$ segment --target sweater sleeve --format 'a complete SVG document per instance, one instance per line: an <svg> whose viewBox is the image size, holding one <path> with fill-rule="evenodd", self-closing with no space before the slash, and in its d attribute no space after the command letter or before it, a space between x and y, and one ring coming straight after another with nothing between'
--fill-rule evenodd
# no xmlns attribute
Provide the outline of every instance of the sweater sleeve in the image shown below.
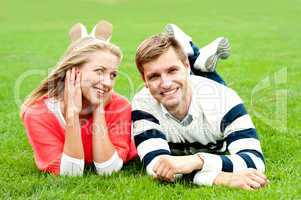
<svg viewBox="0 0 301 200"><path fill-rule="evenodd" d="M132 102L133 110L132 112L133 130L134 139L138 154L143 165L145 167L148 174L154 176L153 167L161 155L169 155L171 154L169 146L164 133L160 125L160 121L156 117L151 109L152 106L150 106L151 101L144 95L136 95Z"/></svg>
<svg viewBox="0 0 301 200"><path fill-rule="evenodd" d="M265 171L265 163L258 135L253 123L244 106L241 100L233 90L225 94L229 107L222 115L219 121L219 130L223 137L229 155L218 155L206 153L200 153L204 161L203 169L197 173L194 179L194 183L201 185L211 185L219 172L237 172L249 168L253 168L263 172Z"/></svg>

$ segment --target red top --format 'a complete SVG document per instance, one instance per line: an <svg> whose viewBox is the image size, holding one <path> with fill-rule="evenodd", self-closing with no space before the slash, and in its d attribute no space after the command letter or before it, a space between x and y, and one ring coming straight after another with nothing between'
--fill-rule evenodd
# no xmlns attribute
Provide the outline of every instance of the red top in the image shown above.
<svg viewBox="0 0 301 200"><path fill-rule="evenodd" d="M25 110L22 117L29 141L33 148L36 165L41 171L55 174L59 174L61 156L64 148L65 130L62 126L59 120L52 111L50 111L44 101L48 97L44 97L36 101L35 103ZM117 152L121 159L125 162L129 161L137 156L136 148L131 137L131 105L126 99L113 92L110 102L105 106L105 117L107 125L109 137ZM85 163L89 164L93 163L92 146L92 118L91 116L84 125L81 125L81 130Z"/></svg>

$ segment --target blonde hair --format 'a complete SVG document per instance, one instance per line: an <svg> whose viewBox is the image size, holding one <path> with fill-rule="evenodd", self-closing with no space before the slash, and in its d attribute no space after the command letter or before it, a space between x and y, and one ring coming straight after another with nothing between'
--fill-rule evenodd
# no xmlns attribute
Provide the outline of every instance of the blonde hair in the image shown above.
<svg viewBox="0 0 301 200"><path fill-rule="evenodd" d="M150 37L146 39L139 45L137 49L135 61L136 61L136 65L143 79L144 79L144 72L143 65L154 60L155 60L165 53L170 49L168 48L173 48L175 51L178 57L182 62L182 63L186 63L187 57L182 48L180 44L172 37L166 34L159 34Z"/></svg>
<svg viewBox="0 0 301 200"><path fill-rule="evenodd" d="M53 71L49 74L47 78L43 80L39 86L35 89L32 92L26 99L22 105L20 115L22 116L26 108L35 103L35 101L47 95L50 98L54 97L60 99L63 97L65 84L64 83L66 72L70 69L74 67L79 67L86 63L90 54L96 51L108 51L114 55L119 58L119 64L122 59L122 53L119 47L111 43L92 37L84 37L70 44L70 45L60 60L56 65Z"/></svg>

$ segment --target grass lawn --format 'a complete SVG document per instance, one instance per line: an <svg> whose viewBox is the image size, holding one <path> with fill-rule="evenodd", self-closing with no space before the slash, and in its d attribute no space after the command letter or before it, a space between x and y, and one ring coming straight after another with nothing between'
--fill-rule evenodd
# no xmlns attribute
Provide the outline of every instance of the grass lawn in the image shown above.
<svg viewBox="0 0 301 200"><path fill-rule="evenodd" d="M122 0L85 0L47 1L29 0L25 1L9 0L2 0L0 4L0 137L0 199L7 199L158 199L301 199L301 180L300 176L301 166L301 109L300 102L301 86L300 82L301 72L301 33L301 0L273 1L246 1L232 0L226 1L208 0L200 1L190 0L184 1L168 0L164 1ZM63 53L69 42L67 34L71 25L77 22L85 23L89 29L100 19L107 19L114 24L113 42L119 45L124 53L124 59L120 69L122 73L117 82L116 91L131 99L134 93L141 88L142 83L134 64L135 51L138 44L146 37L161 31L165 24L172 22L177 24L192 36L196 44L201 46L221 35L228 36L232 45L232 56L227 60L219 63L218 70L231 87L235 89L245 102L260 135L262 146L266 159L266 172L271 185L258 191L251 192L223 187L198 187L188 182L180 181L174 184L165 184L154 181L147 177L139 162L134 162L126 166L122 172L109 177L100 177L90 172L81 178L56 177L39 173L34 164L33 154L18 116L20 102L47 74Z"/></svg>

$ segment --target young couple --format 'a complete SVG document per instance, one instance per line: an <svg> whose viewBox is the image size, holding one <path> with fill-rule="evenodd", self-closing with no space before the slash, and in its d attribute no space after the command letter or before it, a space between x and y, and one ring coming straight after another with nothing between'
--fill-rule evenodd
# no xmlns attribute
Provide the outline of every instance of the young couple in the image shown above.
<svg viewBox="0 0 301 200"><path fill-rule="evenodd" d="M36 164L39 170L58 175L82 175L86 166L93 166L97 174L106 175L119 171L125 163L136 157L138 154L148 174L156 179L171 182L185 174L193 175L193 183L200 185L223 185L253 190L265 186L268 181L264 174L265 166L263 155L255 128L241 100L235 92L229 88L215 70L219 59L226 59L229 55L229 43L224 37L218 38L206 46L200 49L192 43L191 38L175 25L170 24L165 27L164 33L147 38L139 45L136 55L136 65L145 84L144 88L135 95L131 106L128 101L113 90L122 56L120 49L109 41L112 33L112 25L104 20L95 26L90 35L82 24L73 25L69 34L72 42L66 52L53 71L32 93L23 104L21 114L28 137L33 149Z"/></svg>

